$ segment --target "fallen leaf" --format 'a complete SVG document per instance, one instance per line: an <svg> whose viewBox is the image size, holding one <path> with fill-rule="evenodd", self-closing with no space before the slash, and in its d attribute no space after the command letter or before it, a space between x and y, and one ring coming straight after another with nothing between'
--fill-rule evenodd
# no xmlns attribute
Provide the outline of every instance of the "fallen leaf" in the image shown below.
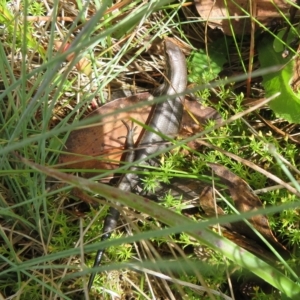
<svg viewBox="0 0 300 300"><path fill-rule="evenodd" d="M200 201L200 205L203 210L208 217L221 216L225 214L222 208L218 206L215 202L215 199L213 194L213 190L210 186L206 186L202 191L199 198Z"/></svg>
<svg viewBox="0 0 300 300"><path fill-rule="evenodd" d="M240 213L256 210L263 207L263 206L259 198L253 193L251 188L246 182L223 166L218 164L210 163L208 164L214 172L228 188L231 196L234 202L236 208ZM247 220L253 225L253 226L280 254L285 256L290 255L288 251L276 238L273 234L270 228L268 218L264 215L256 215ZM261 240L249 226L243 221L239 221L231 224L233 230L255 241L260 244L264 245Z"/></svg>
<svg viewBox="0 0 300 300"><path fill-rule="evenodd" d="M218 28L228 35L233 35L233 32L238 35L245 34L249 34L251 30L250 5L253 2L245 0L238 0L234 1L230 0L226 1L222 0L217 0L213 1L209 0L195 0L195 6L202 19L208 22L208 23L211 28ZM253 17L260 23L266 27L275 18L282 18L281 14L288 15L289 10L291 5L286 2L288 1L280 0L271 1L267 0L261 0L259 1L255 1L256 7ZM258 28L259 24L255 27Z"/></svg>
<svg viewBox="0 0 300 300"><path fill-rule="evenodd" d="M86 74L87 76L91 75L92 70L91 63L86 57L82 57L75 66L79 72ZM63 43L59 41L55 41L54 44L55 49L60 52L63 53L68 50L71 44L67 43L62 47ZM68 55L66 59L70 62L75 58L75 54L73 53L72 53Z"/></svg>
<svg viewBox="0 0 300 300"><path fill-rule="evenodd" d="M259 244L255 241L244 235L243 230L236 230L234 224L229 224L225 223L227 224L222 224L222 235L230 240L234 242L241 247L245 249L262 258L272 262L274 261L275 257L271 252L266 250L266 248ZM225 215L224 211L215 203L215 198L213 192L213 188L207 185L202 191L199 197L200 202L200 206L208 217L213 217Z"/></svg>
<svg viewBox="0 0 300 300"><path fill-rule="evenodd" d="M77 169L97 169L108 170L117 168L123 152L124 146L124 137L126 136L127 130L122 121L129 122L131 117L141 123L148 124L152 107L147 105L137 108L136 105L142 101L147 101L151 95L150 93L142 93L137 95L129 97L116 99L104 105L86 117L92 117L99 116L99 121L91 126L72 131L69 136L66 142L64 151L59 158L59 163L65 167ZM184 113L181 126L181 132L188 132L192 135L196 130L201 130L203 125L209 119L216 119L218 123L221 119L220 115L213 109L205 107L198 102L185 99L184 105ZM141 126L136 127L134 139L137 146L144 130ZM133 108L125 112L113 113L119 109L128 107Z"/></svg>

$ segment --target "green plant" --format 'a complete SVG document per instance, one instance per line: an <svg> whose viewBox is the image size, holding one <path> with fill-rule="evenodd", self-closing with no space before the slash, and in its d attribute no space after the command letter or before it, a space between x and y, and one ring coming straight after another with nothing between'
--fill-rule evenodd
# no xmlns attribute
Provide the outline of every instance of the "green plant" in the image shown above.
<svg viewBox="0 0 300 300"><path fill-rule="evenodd" d="M28 9L28 13L31 15L36 16L44 16L46 12L46 10L44 4L41 2L35 1L31 1L33 2L29 3Z"/></svg>
<svg viewBox="0 0 300 300"><path fill-rule="evenodd" d="M237 114L236 118L220 127L214 120L202 125L205 130L189 138L178 139L172 147L172 152L161 156L161 168L151 169L151 176L144 176L144 182L150 191L160 182L169 183L172 178L193 179L205 184L213 183L224 196L219 198L228 216L206 220L199 210L190 215L183 209L198 206L195 202L187 204L167 193L163 203L153 203L135 195L128 197L116 189L68 174L67 166L58 171L57 158L61 153L69 132L83 126L92 124L95 119L83 119L89 104L95 96L105 100L105 87L132 79L128 70L144 50L145 42L150 35L163 36L171 32L189 40L184 34L177 4L170 5L168 1L136 1L109 11L111 1L95 3L96 7L78 2L79 13L58 33L54 21L39 31L18 14L8 10L4 0L0 7L0 20L6 27L0 42L0 70L3 81L0 97L1 142L0 146L1 172L1 249L0 291L7 297L60 299L75 299L79 289L84 290L87 299L86 280L90 274L95 252L101 247L109 247L104 265L100 266L91 297L110 289L119 294L123 293L130 279L139 288L130 291L139 299L156 296L159 286L166 286L166 290L196 299L203 295L203 286L209 285L208 298L226 297L218 290L231 295L224 287L230 276L236 272L243 278L245 269L264 279L283 293L296 299L300 292L297 277L290 268L298 267L298 247L300 239L298 227L298 195L278 188L260 196L267 209L239 215L230 206L229 197L220 181L212 175L207 163L219 163L228 167L255 189L264 189L271 181L256 165L286 181L291 180L266 146L274 143L278 152L296 168L298 164L298 146L276 136L263 127L256 128L257 118L255 114L246 114L244 105L245 91L237 92L233 83L229 85L225 81L209 83L221 69L230 51L219 43L213 44L209 52L202 51L190 57L190 80L197 85L194 90L204 97L203 103L215 107L226 121ZM294 256L277 267L269 264L212 231L209 227L245 218L258 213L270 213L271 227L294 247ZM99 195L113 202L117 201L131 209L124 209L129 233L122 227L109 241L99 242L106 209L90 208L83 215L72 209L79 201L71 190L74 186L87 191L102 205L105 200L99 200ZM43 15L44 7L41 2L25 3L23 14ZM192 251L199 245L206 245L208 261L200 261ZM185 145L190 141L205 141L208 145L195 150ZM92 72L84 72L79 68L74 68L83 58L87 60ZM55 176L67 185L52 190L48 185ZM194 66L199 63L214 67L206 73ZM152 285L157 274L169 281ZM60 16L60 9L56 1L51 8ZM7 53L21 54L21 63ZM267 296L257 289L255 297L262 299ZM55 47L57 40L64 46L60 52ZM108 172L96 175L97 179L112 174ZM153 11L159 11L152 21L149 17ZM252 168L245 165L245 161L252 161ZM87 11L92 12L88 21L85 15ZM233 156L241 158L235 162ZM293 170L294 177L299 175Z"/></svg>
<svg viewBox="0 0 300 300"><path fill-rule="evenodd" d="M292 89L293 82L298 81L292 77L297 76L298 53L293 52L293 54L286 58L282 58L282 52L276 51L274 48L274 43L279 43L281 39L277 36L275 37L270 35L264 38L259 44L259 55L260 63L263 68L279 65L281 66L280 70L271 74L265 74L263 82L264 87L266 90L266 95L269 96L274 95L278 90L278 86L280 86L280 95L272 101L269 104L276 114L276 115L285 119L290 122L299 123L299 113L300 101L299 96L296 91Z"/></svg>

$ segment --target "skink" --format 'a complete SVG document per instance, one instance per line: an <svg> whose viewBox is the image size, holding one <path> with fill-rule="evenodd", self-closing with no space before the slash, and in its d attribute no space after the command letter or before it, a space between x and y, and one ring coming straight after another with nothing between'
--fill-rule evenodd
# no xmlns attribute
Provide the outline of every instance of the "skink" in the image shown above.
<svg viewBox="0 0 300 300"><path fill-rule="evenodd" d="M155 133L158 132L169 137L175 137L178 132L182 118L183 112L183 96L173 96L185 91L187 84L187 70L185 57L180 48L169 40L165 40L165 54L167 65L166 79L163 85L159 88L159 92L154 95L159 96L163 95L172 96L161 103L156 105L152 113L152 117L148 125L152 128L155 132L146 131L142 137L135 153L134 161L145 161L145 164L156 164L146 159L151 155L156 153L166 148L166 145L163 138ZM118 187L122 190L129 191L133 190L139 181L139 177L134 172L130 172L124 176ZM139 166L132 167L130 171L136 171Z"/></svg>
<svg viewBox="0 0 300 300"><path fill-rule="evenodd" d="M133 138L134 130L127 127L128 132L126 141L128 153L125 161L144 161L149 164L153 162L146 161L149 156L165 148L166 146L163 138L154 132L158 132L169 137L175 137L179 130L183 112L183 96L176 96L186 90L187 80L187 70L185 57L179 47L167 39L165 42L165 52L167 68L166 80L155 96L165 95L170 96L163 102L155 106L148 126L153 128L153 132L146 131L143 135L139 143L139 149L133 151ZM139 166L135 166L130 169L128 173L122 176L118 184L118 188L124 191L132 191L139 182L139 177L135 172ZM120 214L117 209L110 207L109 211L104 223L102 241L110 238L112 232L115 228ZM102 249L97 252L93 267L99 266L105 249ZM96 274L92 273L89 280L88 289L90 290ZM117 207L120 204L116 203Z"/></svg>

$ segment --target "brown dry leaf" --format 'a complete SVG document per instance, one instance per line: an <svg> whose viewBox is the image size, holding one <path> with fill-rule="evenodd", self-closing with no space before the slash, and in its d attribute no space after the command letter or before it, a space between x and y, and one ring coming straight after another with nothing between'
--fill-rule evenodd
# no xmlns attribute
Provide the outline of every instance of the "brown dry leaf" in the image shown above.
<svg viewBox="0 0 300 300"><path fill-rule="evenodd" d="M202 208L207 216L212 217L216 216L221 216L225 214L222 208L221 208L214 203L215 201L213 193L213 189L209 186L206 186L202 191L199 197L200 203L201 208ZM216 206L216 210L215 208Z"/></svg>
<svg viewBox="0 0 300 300"><path fill-rule="evenodd" d="M215 173L228 188L231 196L233 200L238 211L242 213L251 211L256 210L263 207L263 206L259 198L253 193L251 188L246 182L223 166L218 164L210 163L208 164ZM284 246L280 244L272 232L269 225L268 218L264 215L257 215L252 217L248 220L258 232L262 234L263 236L277 251L283 255L287 255L289 254L287 250ZM242 221L231 224L233 228L233 230L249 238L250 238L258 243L262 243L260 239L246 223Z"/></svg>
<svg viewBox="0 0 300 300"><path fill-rule="evenodd" d="M142 101L146 101L151 95L148 93L144 93L134 96L116 99L106 104L89 114L88 117L92 117L99 116L99 122L90 127L82 128L71 132L65 146L65 151L72 153L61 154L59 158L59 163L66 164L67 168L90 169L114 169L118 167L121 156L124 143L124 137L126 136L127 130L122 121L129 122L130 117L142 123L146 123L150 113L150 106L145 106L116 114L112 114L116 110L132 106ZM134 137L136 142L142 132L142 127L137 126Z"/></svg>
<svg viewBox="0 0 300 300"><path fill-rule="evenodd" d="M281 13L288 16L290 5L285 0L276 0L272 1L268 0L251 1L243 0L234 0L236 1L229 0L225 2L224 0L195 0L195 5L198 12L204 21L208 21L209 26L213 28L220 28L226 35L232 35L232 32L230 28L231 23L234 33L238 35L245 34L249 34L251 30L250 6L251 2L254 6L253 17L266 27L275 18L282 18ZM228 16L233 17L229 22ZM257 24L255 28L259 28Z"/></svg>
<svg viewBox="0 0 300 300"><path fill-rule="evenodd" d="M180 134L187 136L196 132L198 132L202 129L202 125L204 125L210 120L214 120L218 124L222 123L222 119L220 115L214 108L210 107L206 107L201 104L197 101L190 100L189 98L186 98L184 104L184 111L182 119Z"/></svg>
<svg viewBox="0 0 300 300"><path fill-rule="evenodd" d="M254 240L250 239L244 235L236 232L232 232L231 230L226 230L222 231L223 236L237 244L239 246L247 250L261 258L267 260L273 264L275 259L276 261L276 257L271 252L266 250L266 248L262 246Z"/></svg>
<svg viewBox="0 0 300 300"><path fill-rule="evenodd" d="M250 239L244 235L244 233L236 230L232 224L222 224L222 235L235 243L241 247L264 259L271 261L274 261L274 255L268 251L252 239ZM213 192L213 188L207 185L202 191L199 197L200 203L201 208L204 210L205 214L209 217L215 217L216 215L221 216L225 214L223 210L217 205L215 205L215 198Z"/></svg>
<svg viewBox="0 0 300 300"><path fill-rule="evenodd" d="M91 113L88 117L92 117L99 116L99 121L92 126L72 131L65 145L65 151L70 153L61 154L58 162L69 168L88 169L100 169L105 170L117 168L121 159L124 142L124 137L126 136L127 130L121 120L128 122L130 117L142 123L147 124L150 118L151 106L144 106L139 108L133 107L132 110L115 114L114 111L124 108L133 106L143 101L147 101L151 94L146 92L134 96L116 99L104 105ZM186 99L184 105L185 109L181 126L183 131L191 133L201 129L203 124L209 119L213 118L219 120L221 119L214 109L204 107L196 101L190 101ZM135 143L138 144L143 132L142 126L137 126L135 133Z"/></svg>
<svg viewBox="0 0 300 300"><path fill-rule="evenodd" d="M92 70L91 63L87 58L84 57L79 60L79 61L75 66L79 72L83 73L88 76L91 75ZM69 42L63 45L63 43L58 41L54 41L54 46L57 51L61 51L61 53L62 53L68 50L70 46ZM72 53L68 55L66 59L70 62L71 61L75 58L75 54L73 53ZM61 47L63 46L63 48Z"/></svg>

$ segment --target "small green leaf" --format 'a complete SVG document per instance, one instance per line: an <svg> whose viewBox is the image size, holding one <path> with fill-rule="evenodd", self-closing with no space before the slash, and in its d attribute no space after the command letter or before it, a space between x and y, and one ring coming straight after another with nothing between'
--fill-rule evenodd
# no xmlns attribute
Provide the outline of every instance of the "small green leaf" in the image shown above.
<svg viewBox="0 0 300 300"><path fill-rule="evenodd" d="M273 44L274 50L278 53L282 53L285 49L286 45L288 45L292 43L292 42L296 37L296 36L293 31L290 32L287 37L286 42L285 42L282 40L286 31L286 29L283 29L277 34L277 38L275 38Z"/></svg>
<svg viewBox="0 0 300 300"><path fill-rule="evenodd" d="M270 74L265 74L263 77L263 83L266 93L266 97L269 97L280 91L280 96L271 101L269 105L278 117L284 118L286 120L293 123L300 123L300 98L295 94L290 85L291 80L293 76L293 70L295 63L294 59L284 59L281 54L274 50L273 45L274 38L270 36L263 39L260 43L258 49L260 63L262 68L265 68L277 65L282 65L282 69L280 71ZM275 49L279 49L277 45Z"/></svg>
<svg viewBox="0 0 300 300"><path fill-rule="evenodd" d="M223 65L227 60L227 50L226 45L224 39L220 39L209 45L208 50L208 54L205 49L201 49L197 52L193 52L190 58L189 64L190 74L191 74L189 80L193 82L201 83L204 77L207 79L209 76L208 81L213 80L218 74L222 69Z"/></svg>

